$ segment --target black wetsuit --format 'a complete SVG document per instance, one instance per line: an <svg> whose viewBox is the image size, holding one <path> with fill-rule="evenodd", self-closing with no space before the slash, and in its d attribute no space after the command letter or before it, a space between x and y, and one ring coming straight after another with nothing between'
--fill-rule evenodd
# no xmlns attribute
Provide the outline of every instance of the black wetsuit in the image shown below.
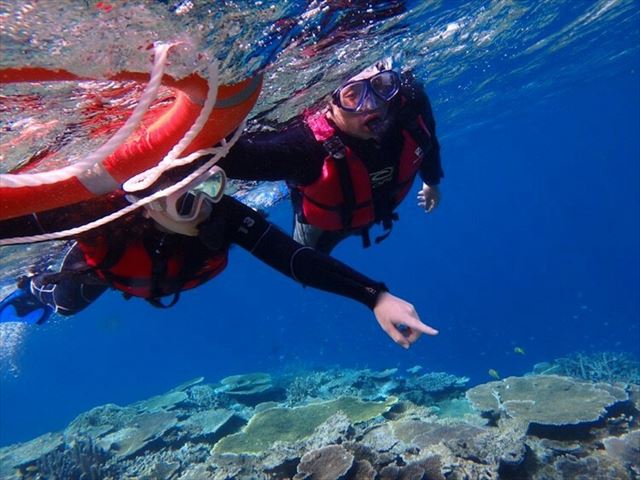
<svg viewBox="0 0 640 480"><path fill-rule="evenodd" d="M148 222L144 227L149 233L145 235L145 241L155 242L168 235L176 238L182 248L206 252L217 252L229 248L231 244L237 244L265 263L302 284L347 297L373 308L380 293L387 290L384 284L372 280L334 259L311 248L300 245L252 209L225 195L219 203L213 205L213 212L206 221L199 226L199 237L190 237L171 233L159 234L152 220L141 218L140 222ZM66 257L60 274L41 274L32 278L30 291L44 303L49 305L63 315L72 315L85 308L96 299L109 287L87 268L80 250L76 244ZM102 235L109 233L108 228Z"/></svg>
<svg viewBox="0 0 640 480"><path fill-rule="evenodd" d="M247 134L240 138L228 155L219 162L229 178L247 180L268 181L285 180L291 187L311 185L321 176L324 160L328 153L322 144L316 140L311 130L301 117L294 120L290 126L281 131ZM403 79L404 86L402 92L407 102L401 109L399 105L400 98L396 99L397 105L393 105L390 114L395 116L395 121L380 141L359 139L348 135L336 129L337 135L366 165L371 174L396 165L404 144L402 129L407 129L407 124L421 114L431 134L431 142L425 153L419 173L422 180L429 186L437 185L443 176L440 158L440 149L435 130L435 121L429 100L422 86L407 74ZM320 231L319 238L310 239L300 235L296 225L294 236L299 242L329 253L340 240L362 230L329 232ZM386 203L391 196L390 183L380 185L372 184L374 202ZM301 217L301 199L293 187L291 193L296 222L306 223ZM379 214L376 222L384 220ZM387 211L376 208L378 212Z"/></svg>

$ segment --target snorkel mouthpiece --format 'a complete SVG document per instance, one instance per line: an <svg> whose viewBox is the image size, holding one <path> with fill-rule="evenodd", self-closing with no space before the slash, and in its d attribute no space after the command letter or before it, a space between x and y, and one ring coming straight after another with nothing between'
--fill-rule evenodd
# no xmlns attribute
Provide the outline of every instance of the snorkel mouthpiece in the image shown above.
<svg viewBox="0 0 640 480"><path fill-rule="evenodd" d="M376 139L379 139L385 134L389 127L391 122L387 119L379 118L375 118L366 123L366 124L370 131L372 132Z"/></svg>

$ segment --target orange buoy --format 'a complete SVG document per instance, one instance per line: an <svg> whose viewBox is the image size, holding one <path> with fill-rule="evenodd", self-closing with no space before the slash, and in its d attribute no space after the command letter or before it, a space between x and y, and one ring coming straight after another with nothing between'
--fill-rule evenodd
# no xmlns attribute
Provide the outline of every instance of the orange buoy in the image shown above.
<svg viewBox="0 0 640 480"><path fill-rule="evenodd" d="M207 97L208 87L206 80L197 74L193 74L178 81L165 74L161 83L171 89L175 98L172 104L159 114L150 115L148 121L144 119L132 135L100 164L85 175L73 176L57 182L33 186L8 187L0 184L0 220L8 219L70 205L91 199L117 189L128 179L157 165L182 138L197 118ZM262 75L257 76L232 85L221 85L218 90L216 103L204 126L181 155L186 155L217 144L239 126L257 101L262 85ZM50 70L42 68L0 68L0 83L75 81L96 80L91 78L81 77L64 70ZM148 75L133 72L122 72L106 80L148 82Z"/></svg>

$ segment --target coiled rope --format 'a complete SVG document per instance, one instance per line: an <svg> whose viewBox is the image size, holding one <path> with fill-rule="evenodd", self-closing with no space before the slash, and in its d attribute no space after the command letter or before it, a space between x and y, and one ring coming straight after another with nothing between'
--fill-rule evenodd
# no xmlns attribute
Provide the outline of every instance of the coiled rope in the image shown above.
<svg viewBox="0 0 640 480"><path fill-rule="evenodd" d="M207 121L216 102L219 82L219 74L217 62L213 61L208 70L208 92L206 101L197 119L185 135L156 166L128 180L122 187L127 192L133 192L147 188L152 185L166 170L191 163L205 155L211 155L210 159L193 172L178 182L147 197L135 200L132 204L118 211L79 227L56 232L29 236L0 239L0 246L24 243L30 243L53 240L75 236L102 226L154 201L171 194L190 185L194 185L208 178L210 170L219 160L225 156L241 135L246 123L246 117L228 141L223 139L217 147L200 150L182 158L178 157L201 130ZM118 147L134 130L155 97L164 69L168 50L172 45L162 45L157 46L156 59L150 81L139 104L123 127L102 147L86 160L75 165L55 171L27 175L33 179L46 180L48 175L62 171L71 172L68 176L74 176L101 161ZM145 100L146 106L134 125L132 119ZM112 143L116 146L104 155L97 155L99 151L107 149ZM120 134L131 121L134 127L126 129L126 134ZM18 186L34 186L42 183L24 183ZM24 177L24 174L16 175L4 174L9 177ZM152 83L158 83L153 90ZM0 176L0 180L4 182L4 176ZM118 136L118 142L113 140Z"/></svg>
<svg viewBox="0 0 640 480"><path fill-rule="evenodd" d="M138 104L123 126L103 145L84 159L66 167L46 172L15 174L0 174L0 183L3 187L14 188L39 186L63 181L78 176L104 160L122 145L136 129L154 100L156 99L164 72L169 49L176 44L157 43L154 47L154 63L149 82L142 95Z"/></svg>

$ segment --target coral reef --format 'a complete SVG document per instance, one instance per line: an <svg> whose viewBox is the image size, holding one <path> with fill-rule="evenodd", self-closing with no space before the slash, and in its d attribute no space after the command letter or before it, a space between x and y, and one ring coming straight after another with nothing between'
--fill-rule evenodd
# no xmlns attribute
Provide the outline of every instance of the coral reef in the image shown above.
<svg viewBox="0 0 640 480"><path fill-rule="evenodd" d="M15 466L18 478L32 478L52 480L104 480L108 478L105 467L105 463L108 457L105 451L93 443L90 438L73 438L65 442L57 445L55 449L49 451L35 460L27 460L23 463ZM7 478L3 473L1 478Z"/></svg>
<svg viewBox="0 0 640 480"><path fill-rule="evenodd" d="M573 425L585 422L593 422L598 420L606 413L606 409L616 403L628 400L629 395L623 388L613 385L588 383L567 377L552 375L525 377L510 377L503 380L477 386L467 391L467 397L475 408L494 417L505 415L509 418L515 418L543 425Z"/></svg>
<svg viewBox="0 0 640 480"><path fill-rule="evenodd" d="M393 397L385 402L364 402L352 397L345 397L329 401L316 403L293 408L272 408L256 414L242 431L224 438L218 442L214 448L214 452L225 453L259 453L270 447L275 442L298 442L310 436L316 428L337 412L344 412L351 421L355 423L369 420L385 412L397 400Z"/></svg>
<svg viewBox="0 0 640 480"><path fill-rule="evenodd" d="M378 372L367 369L362 370L340 369L321 371L299 375L291 379L287 387L287 399L288 405L293 406L306 403L311 398L321 400L334 398L342 396L356 396L369 400L379 400L391 394L420 405L432 404L434 399L454 398L463 394L465 385L469 382L469 377L460 377L442 372L431 372L420 376L416 375L420 368L412 367L409 377L400 375L397 369L388 369Z"/></svg>
<svg viewBox="0 0 640 480"><path fill-rule="evenodd" d="M577 353L548 362L539 363L534 366L533 374L553 374L578 378L595 382L618 382L640 384L640 362L637 358L626 352L600 352L591 354Z"/></svg>
<svg viewBox="0 0 640 480"><path fill-rule="evenodd" d="M221 381L222 386L216 389L216 393L223 393L236 401L250 406L254 406L260 403L269 401L283 399L284 393L281 389L274 386L271 375L266 373L251 373L247 374L235 375L223 378Z"/></svg>
<svg viewBox="0 0 640 480"><path fill-rule="evenodd" d="M177 407L181 403L187 400L188 396L184 391L172 391L163 395L159 395L151 398L131 405L131 407L138 409L140 411L153 412L161 410L170 410Z"/></svg>
<svg viewBox="0 0 640 480"><path fill-rule="evenodd" d="M332 480L341 478L350 470L353 465L354 459L353 455L340 445L330 445L305 453L302 457L297 467L297 473L293 478L296 480L304 480L310 478L314 480Z"/></svg>
<svg viewBox="0 0 640 480"><path fill-rule="evenodd" d="M22 471L31 465L35 465L37 461L53 452L64 448L64 438L62 434L58 433L47 433L29 442L16 445L10 448L4 448L0 449L0 479L9 478L14 469Z"/></svg>
<svg viewBox="0 0 640 480"><path fill-rule="evenodd" d="M634 431L618 437L608 437L603 440L603 444L608 455L634 471L634 473L640 477L640 469L638 465L640 457L640 431Z"/></svg>
<svg viewBox="0 0 640 480"><path fill-rule="evenodd" d="M270 374L264 373L251 373L249 374L235 375L226 377L221 380L222 387L218 389L218 392L223 392L229 395L240 395L238 396L250 395L264 392L272 388L272 378Z"/></svg>
<svg viewBox="0 0 640 480"><path fill-rule="evenodd" d="M265 374L227 377L221 384L205 384L202 378L191 380L161 395L126 406L108 404L79 415L63 432L44 435L31 442L0 448L0 477L4 480L113 480L117 479L162 480L313 480L452 480L475 479L514 480L549 480L598 478L633 479L640 477L639 387L634 384L596 382L554 375L511 377L464 390L468 379L439 372L422 374L421 369L413 367L403 375L397 370L332 370L301 372L277 377ZM276 399L255 403L266 392L280 392Z"/></svg>
<svg viewBox="0 0 640 480"><path fill-rule="evenodd" d="M107 478L107 471L103 469L107 458L106 452L94 444L90 438L76 438L39 458L34 465L24 468L31 473L36 473L41 478L45 478L49 480L102 480Z"/></svg>
<svg viewBox="0 0 640 480"><path fill-rule="evenodd" d="M155 441L160 440L167 431L176 425L178 420L174 414L167 412L160 412L155 411L147 413L143 413L135 417L135 421L128 425L100 437L97 441L100 446L108 451L114 452L114 455L121 458L126 458L137 454L145 449L150 447Z"/></svg>

